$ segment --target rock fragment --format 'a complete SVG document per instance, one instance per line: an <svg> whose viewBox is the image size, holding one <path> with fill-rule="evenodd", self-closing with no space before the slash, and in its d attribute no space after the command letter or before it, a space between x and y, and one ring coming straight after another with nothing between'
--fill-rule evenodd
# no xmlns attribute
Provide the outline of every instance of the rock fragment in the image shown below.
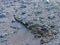
<svg viewBox="0 0 60 45"><path fill-rule="evenodd" d="M48 43L50 41L54 38L54 34L53 30L50 29L52 29L56 26L52 25L50 26L46 26L46 25L41 23L41 24L38 23L30 25L30 23L26 22L25 22L22 20L18 18L17 19L14 15L15 20L23 24L26 28L31 30L33 34L39 38L41 38L42 45L44 43Z"/></svg>

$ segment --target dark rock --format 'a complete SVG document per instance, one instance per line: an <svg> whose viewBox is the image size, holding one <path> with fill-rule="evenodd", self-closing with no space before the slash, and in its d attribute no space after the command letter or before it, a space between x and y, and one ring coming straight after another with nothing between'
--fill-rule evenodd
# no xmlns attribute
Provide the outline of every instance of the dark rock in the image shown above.
<svg viewBox="0 0 60 45"><path fill-rule="evenodd" d="M41 25L37 23L37 24L30 25L28 22L23 23L25 22L19 20L19 19L15 17L16 21L18 21L22 23L26 28L31 30L33 34L39 38L43 37L42 38L41 40L43 40L40 42L45 43L46 43L50 41L54 38L53 35L54 35L52 31L49 29L51 28L45 28L46 26L45 25ZM55 27L54 26L50 26L53 27L51 29Z"/></svg>

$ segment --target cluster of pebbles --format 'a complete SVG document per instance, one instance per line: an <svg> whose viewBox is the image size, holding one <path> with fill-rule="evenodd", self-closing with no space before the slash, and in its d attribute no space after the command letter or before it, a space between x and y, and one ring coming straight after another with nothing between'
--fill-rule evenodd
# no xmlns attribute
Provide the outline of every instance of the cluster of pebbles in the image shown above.
<svg viewBox="0 0 60 45"><path fill-rule="evenodd" d="M15 20L19 22L25 26L26 28L31 30L31 31L36 37L41 38L41 43L43 43L41 44L46 43L50 41L55 38L54 37L56 34L57 36L58 31L59 31L57 27L58 27L56 23L57 19L60 19L57 14L59 11L58 7L54 6L55 5L46 1L43 1L43 3L41 3L42 1L39 2L35 2L33 5L33 3L29 5L22 5L22 9L19 11L21 11L20 14L15 14L14 16ZM20 8L21 8L21 7L20 6Z"/></svg>
<svg viewBox="0 0 60 45"><path fill-rule="evenodd" d="M41 45L60 45L60 32L59 34L60 30L60 1L58 0L0 0L0 45L40 45L41 42ZM35 40L36 39L38 40Z"/></svg>

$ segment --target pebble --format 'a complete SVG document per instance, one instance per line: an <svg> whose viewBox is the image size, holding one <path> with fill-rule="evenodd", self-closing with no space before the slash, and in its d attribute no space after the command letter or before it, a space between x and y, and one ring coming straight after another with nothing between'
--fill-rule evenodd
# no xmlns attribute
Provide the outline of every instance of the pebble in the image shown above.
<svg viewBox="0 0 60 45"><path fill-rule="evenodd" d="M3 18L5 18L5 15L1 14L0 15L0 19Z"/></svg>
<svg viewBox="0 0 60 45"><path fill-rule="evenodd" d="M55 19L55 16L51 15L47 17L49 18L47 19L52 19L50 20Z"/></svg>
<svg viewBox="0 0 60 45"><path fill-rule="evenodd" d="M26 5L23 5L22 3L21 8L26 8Z"/></svg>

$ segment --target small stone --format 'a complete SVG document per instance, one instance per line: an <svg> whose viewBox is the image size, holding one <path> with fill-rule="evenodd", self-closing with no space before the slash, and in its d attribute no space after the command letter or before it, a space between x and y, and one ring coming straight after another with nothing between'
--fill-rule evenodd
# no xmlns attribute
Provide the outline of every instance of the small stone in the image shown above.
<svg viewBox="0 0 60 45"><path fill-rule="evenodd" d="M4 38L5 37L1 35L0 38Z"/></svg>
<svg viewBox="0 0 60 45"><path fill-rule="evenodd" d="M15 21L13 20L10 22L15 23Z"/></svg>
<svg viewBox="0 0 60 45"><path fill-rule="evenodd" d="M0 15L0 19L3 18L5 18L5 15L1 14Z"/></svg>
<svg viewBox="0 0 60 45"><path fill-rule="evenodd" d="M21 8L26 8L26 5L21 5Z"/></svg>
<svg viewBox="0 0 60 45"><path fill-rule="evenodd" d="M55 16L52 16L52 15L48 17L48 19L52 19L50 20L55 19Z"/></svg>
<svg viewBox="0 0 60 45"><path fill-rule="evenodd" d="M25 12L21 12L23 13L21 15L27 14Z"/></svg>

